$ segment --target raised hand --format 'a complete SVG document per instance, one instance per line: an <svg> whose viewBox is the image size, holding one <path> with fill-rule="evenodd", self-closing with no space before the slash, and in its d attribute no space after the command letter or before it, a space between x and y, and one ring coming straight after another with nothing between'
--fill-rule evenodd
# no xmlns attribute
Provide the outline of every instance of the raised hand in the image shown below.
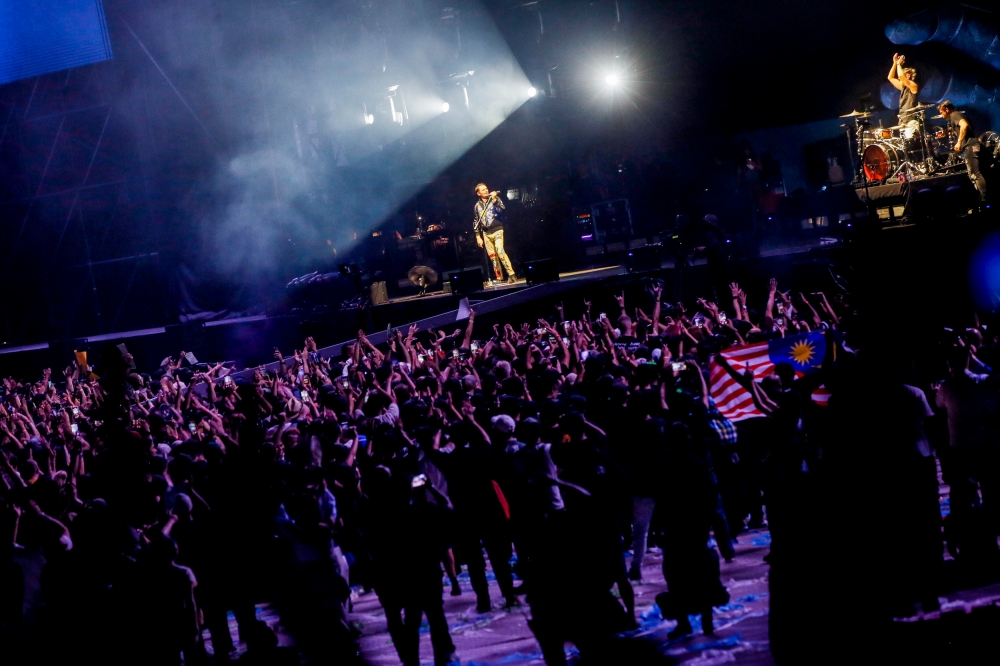
<svg viewBox="0 0 1000 666"><path fill-rule="evenodd" d="M773 295L777 291L777 287L778 283L774 277L769 280L769 292Z"/></svg>
<svg viewBox="0 0 1000 666"><path fill-rule="evenodd" d="M471 403L467 401L463 401L460 411L463 416L464 417L470 420L473 418L474 413L476 409Z"/></svg>
<svg viewBox="0 0 1000 666"><path fill-rule="evenodd" d="M738 283L734 282L729 285L730 286L732 298L738 298L741 291L739 287Z"/></svg>
<svg viewBox="0 0 1000 666"><path fill-rule="evenodd" d="M624 290L621 295L617 295L616 294L615 299L619 307L620 308L624 309L625 305L624 304L625 299Z"/></svg>

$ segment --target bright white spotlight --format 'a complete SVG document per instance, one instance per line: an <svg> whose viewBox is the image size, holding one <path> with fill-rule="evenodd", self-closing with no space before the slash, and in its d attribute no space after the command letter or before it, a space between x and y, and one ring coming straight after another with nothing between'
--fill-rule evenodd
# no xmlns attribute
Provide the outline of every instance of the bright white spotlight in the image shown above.
<svg viewBox="0 0 1000 666"><path fill-rule="evenodd" d="M527 93L529 97L535 97L537 93L537 89L533 86L528 88Z"/></svg>
<svg viewBox="0 0 1000 666"><path fill-rule="evenodd" d="M618 76L614 74L608 74L605 78L606 84L613 86L618 84L619 80Z"/></svg>
<svg viewBox="0 0 1000 666"><path fill-rule="evenodd" d="M450 105L448 102L444 102L441 107L441 109L443 113L447 113L450 109Z"/></svg>
<svg viewBox="0 0 1000 666"><path fill-rule="evenodd" d="M374 115L372 114L365 114L364 117L364 121L366 125L372 125L374 122Z"/></svg>

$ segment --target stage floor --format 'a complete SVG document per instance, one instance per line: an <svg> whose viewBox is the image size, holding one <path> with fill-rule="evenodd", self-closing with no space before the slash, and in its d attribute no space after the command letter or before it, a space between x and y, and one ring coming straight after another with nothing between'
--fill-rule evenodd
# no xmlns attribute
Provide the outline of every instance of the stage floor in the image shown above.
<svg viewBox="0 0 1000 666"><path fill-rule="evenodd" d="M615 264L559 273L559 281L584 278L599 278L626 273L625 265ZM485 282L481 291L474 292L469 296L476 297L490 296L494 294L508 293L520 290L530 286L523 278L518 278L516 284L509 284L498 282ZM375 307L382 307L395 304L417 301L429 301L442 298L451 298L454 294L441 290L430 292L423 296L415 294L388 299L386 303L380 304Z"/></svg>
<svg viewBox="0 0 1000 666"><path fill-rule="evenodd" d="M761 242L759 256L768 257L802 253L818 248L834 247L841 244L841 240L831 237L817 237L770 240ZM609 262L605 264L596 264L580 269L559 273L559 281L590 280L626 274L628 269L626 264ZM473 299L514 292L529 286L523 278L519 278L515 284L485 282L482 290L468 295ZM375 307L384 307L389 305L419 301L430 301L443 298L452 298L453 294L439 289L422 296L414 294L395 297ZM688 266L704 265L706 261L704 257L694 256L689 259ZM675 269L675 260L665 259L660 262L660 269Z"/></svg>

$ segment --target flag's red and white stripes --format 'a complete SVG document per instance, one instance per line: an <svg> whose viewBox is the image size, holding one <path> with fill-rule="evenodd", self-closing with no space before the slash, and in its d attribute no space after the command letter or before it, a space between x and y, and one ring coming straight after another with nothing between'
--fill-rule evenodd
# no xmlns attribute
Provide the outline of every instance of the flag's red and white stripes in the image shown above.
<svg viewBox="0 0 1000 666"><path fill-rule="evenodd" d="M729 374L722 366L712 362L710 366L710 395L720 412L731 421L738 421L763 415L754 404L751 394L733 378ZM767 341L723 350L721 354L736 371L742 372L748 364L755 379L761 379L774 369L769 357Z"/></svg>
<svg viewBox="0 0 1000 666"><path fill-rule="evenodd" d="M765 415L754 406L752 395L727 373L724 368L713 361L710 366L710 396L723 416L734 422ZM768 342L763 342L722 350L721 354L736 371L743 372L748 364L756 382L773 372L774 365L770 360ZM824 387L820 387L811 396L813 401L820 405L827 405L831 393Z"/></svg>
<svg viewBox="0 0 1000 666"><path fill-rule="evenodd" d="M813 392L811 397L814 402L822 406L828 406L828 402L831 395L830 391L824 386L819 387L818 389Z"/></svg>

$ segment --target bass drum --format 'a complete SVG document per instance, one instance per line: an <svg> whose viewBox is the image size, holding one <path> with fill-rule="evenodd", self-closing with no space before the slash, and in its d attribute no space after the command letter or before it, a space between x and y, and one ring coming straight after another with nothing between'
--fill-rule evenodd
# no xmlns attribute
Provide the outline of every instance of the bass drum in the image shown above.
<svg viewBox="0 0 1000 666"><path fill-rule="evenodd" d="M879 142L866 147L863 153L863 166L866 177L869 181L883 181L891 175L895 173L904 160L903 150L883 142Z"/></svg>
<svg viewBox="0 0 1000 666"><path fill-rule="evenodd" d="M862 149L866 149L866 148L880 140L874 131L867 129L863 129L858 132L858 140L862 147Z"/></svg>

